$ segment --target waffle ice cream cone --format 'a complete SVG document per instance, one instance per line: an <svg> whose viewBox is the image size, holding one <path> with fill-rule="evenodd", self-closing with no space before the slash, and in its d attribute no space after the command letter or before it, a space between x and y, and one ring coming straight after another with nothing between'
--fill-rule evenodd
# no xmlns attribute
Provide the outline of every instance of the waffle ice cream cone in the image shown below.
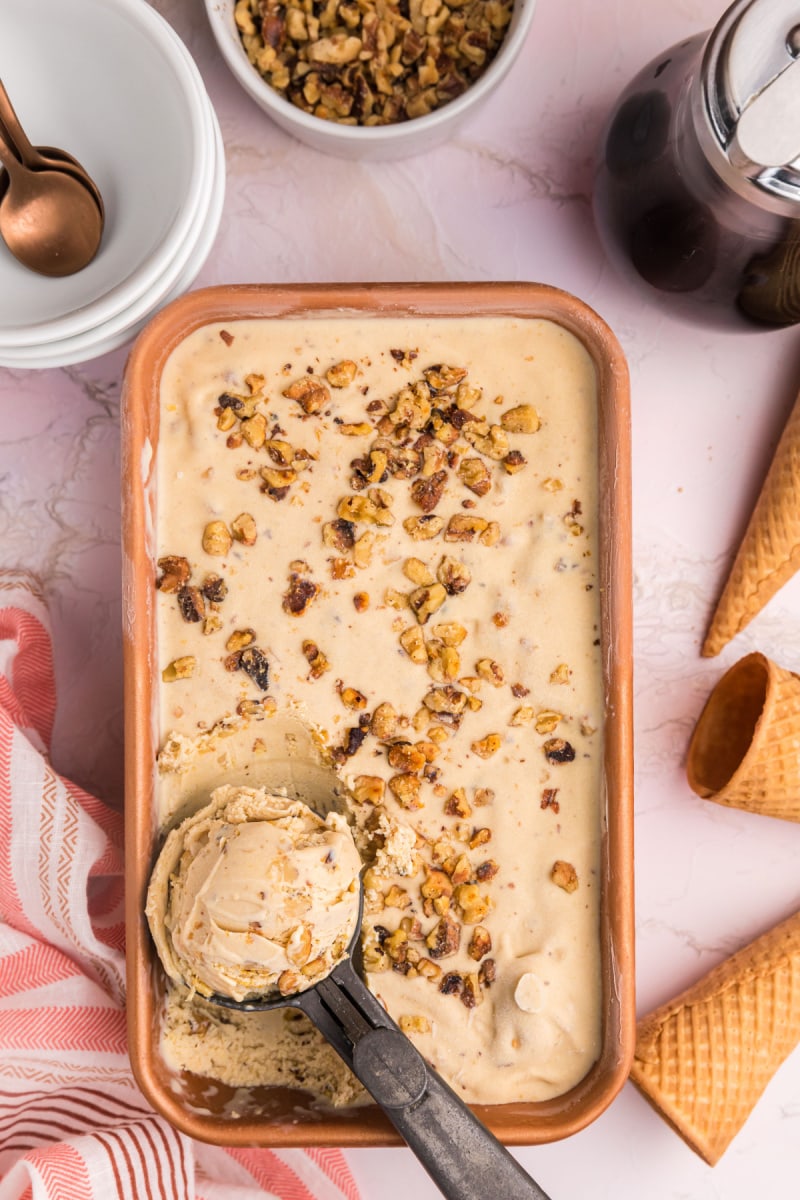
<svg viewBox="0 0 800 1200"><path fill-rule="evenodd" d="M755 617L773 596L800 569L800 396L798 396L777 448L724 589L718 602L702 648L703 656L714 656Z"/></svg>
<svg viewBox="0 0 800 1200"><path fill-rule="evenodd" d="M705 1161L714 1166L739 1131L779 1066L800 1042L800 913L794 915L730 957L674 1000L658 1008L639 1023L631 1077L644 1096Z"/></svg>
<svg viewBox="0 0 800 1200"><path fill-rule="evenodd" d="M696 793L717 803L788 820L800 821L800 677L778 666L761 653L752 653L739 660L718 682L701 713L690 742L687 758L688 783Z"/></svg>

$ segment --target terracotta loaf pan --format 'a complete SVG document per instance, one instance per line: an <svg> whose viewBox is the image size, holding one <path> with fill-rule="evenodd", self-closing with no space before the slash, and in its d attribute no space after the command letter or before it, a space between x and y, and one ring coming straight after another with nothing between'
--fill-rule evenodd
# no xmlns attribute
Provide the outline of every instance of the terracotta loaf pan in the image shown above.
<svg viewBox="0 0 800 1200"><path fill-rule="evenodd" d="M155 588L156 465L158 452L160 380L169 355L193 331L208 324L258 318L349 316L361 324L374 316L474 317L504 316L549 319L575 335L595 363L598 383L601 633L605 709L602 784L598 798L602 821L600 931L602 974L602 1030L600 1056L583 1080L568 1092L546 1102L475 1106L477 1114L506 1145L530 1145L563 1138L586 1126L606 1108L628 1077L635 1039L633 929L632 662L629 397L627 367L617 339L591 309L565 292L537 284L499 284L230 286L203 290L186 296L164 309L139 337L128 362L123 389L123 461L125 728L128 1018L131 1062L142 1091L158 1111L188 1135L219 1144L281 1146L377 1146L398 1144L398 1135L375 1105L336 1111L309 1106L307 1094L281 1089L231 1089L207 1079L169 1076L158 1049L164 982L144 916L145 894L159 839L155 791L158 739Z"/></svg>

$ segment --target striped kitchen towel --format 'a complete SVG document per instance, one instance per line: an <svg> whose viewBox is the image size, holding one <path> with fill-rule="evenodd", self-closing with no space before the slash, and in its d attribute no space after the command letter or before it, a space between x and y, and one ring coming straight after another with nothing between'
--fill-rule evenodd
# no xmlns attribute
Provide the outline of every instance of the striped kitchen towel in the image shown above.
<svg viewBox="0 0 800 1200"><path fill-rule="evenodd" d="M54 772L47 759L56 701L47 610L34 580L21 574L0 571L0 1200L266 1200L358 1200L357 1189L343 1154L337 1150L229 1150L203 1145L181 1135L151 1110L134 1083L128 1063L124 1003L122 828L120 815Z"/></svg>

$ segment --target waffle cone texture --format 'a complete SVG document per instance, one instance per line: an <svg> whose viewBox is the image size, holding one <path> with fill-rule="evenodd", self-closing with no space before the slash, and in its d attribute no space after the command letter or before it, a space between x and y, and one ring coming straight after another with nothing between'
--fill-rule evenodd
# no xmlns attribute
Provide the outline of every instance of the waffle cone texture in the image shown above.
<svg viewBox="0 0 800 1200"><path fill-rule="evenodd" d="M753 619L776 593L800 568L800 396L798 396L777 448L743 539L713 616L702 649L703 656L714 656Z"/></svg>
<svg viewBox="0 0 800 1200"><path fill-rule="evenodd" d="M696 984L640 1021L631 1079L660 1114L707 1163L714 1166L743 1125L777 1069L800 1042L800 913L795 914L720 964Z"/></svg>
<svg viewBox="0 0 800 1200"><path fill-rule="evenodd" d="M776 664L760 653L753 653L739 660L719 681L709 697L695 728L687 753L687 776L689 784L697 794L720 804L787 820L800 821L800 677Z"/></svg>

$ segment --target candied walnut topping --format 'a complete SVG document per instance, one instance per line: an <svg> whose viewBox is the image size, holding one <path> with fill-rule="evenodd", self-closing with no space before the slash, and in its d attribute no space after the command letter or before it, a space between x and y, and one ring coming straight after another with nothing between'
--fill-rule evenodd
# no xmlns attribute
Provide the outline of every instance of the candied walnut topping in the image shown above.
<svg viewBox="0 0 800 1200"><path fill-rule="evenodd" d="M420 795L421 787L421 781L415 774L401 773L390 778L388 784L390 790L401 805L406 808L413 810L423 807L424 802Z"/></svg>
<svg viewBox="0 0 800 1200"><path fill-rule="evenodd" d="M450 685L432 689L423 698L423 704L441 720L453 721L460 718L466 708L467 694Z"/></svg>
<svg viewBox="0 0 800 1200"><path fill-rule="evenodd" d="M252 515L248 513L241 513L231 523L231 531L235 539L246 546L250 546L254 545L257 539L257 529L255 521Z"/></svg>
<svg viewBox="0 0 800 1200"><path fill-rule="evenodd" d="M355 541L356 526L354 522L346 519L339 518L322 526L322 537L324 545L341 552L345 552L353 548Z"/></svg>
<svg viewBox="0 0 800 1200"><path fill-rule="evenodd" d="M429 540L437 536L444 527L444 518L434 514L427 514L422 516L406 518L403 522L403 526L407 533L416 541Z"/></svg>
<svg viewBox="0 0 800 1200"><path fill-rule="evenodd" d="M521 706L515 710L509 721L509 725L514 726L522 726L529 725L533 720L535 716L535 711L533 707L529 706Z"/></svg>
<svg viewBox="0 0 800 1200"><path fill-rule="evenodd" d="M353 597L353 603L357 612L361 613L365 611L369 608L369 594L365 592L357 592Z"/></svg>
<svg viewBox="0 0 800 1200"><path fill-rule="evenodd" d="M249 645L239 653L239 666L253 681L262 691L266 691L269 684L269 664L265 652L255 645Z"/></svg>
<svg viewBox="0 0 800 1200"><path fill-rule="evenodd" d="M460 996L461 1002L469 1009L477 1006L483 999L480 988L480 983L478 973L466 973L463 979L463 989Z"/></svg>
<svg viewBox="0 0 800 1200"><path fill-rule="evenodd" d="M196 658L193 656L183 656L172 660L162 672L162 680L167 683L183 679L187 679L193 676L196 666Z"/></svg>
<svg viewBox="0 0 800 1200"><path fill-rule="evenodd" d="M165 593L176 593L187 583L191 576L191 568L187 559L182 556L165 556L158 559L157 566L161 573L156 580L156 588Z"/></svg>
<svg viewBox="0 0 800 1200"><path fill-rule="evenodd" d="M463 459L459 465L457 473L463 484L478 496L483 496L488 493L492 486L490 473L482 459L475 457Z"/></svg>
<svg viewBox="0 0 800 1200"><path fill-rule="evenodd" d="M442 558L437 568L437 578L449 595L457 595L463 593L470 584L472 577L468 568L456 558L448 555Z"/></svg>
<svg viewBox="0 0 800 1200"><path fill-rule="evenodd" d="M535 726L536 732L543 735L553 732L563 718L563 714L552 710L543 710L537 714L535 721Z"/></svg>
<svg viewBox="0 0 800 1200"><path fill-rule="evenodd" d="M502 465L507 474L513 475L517 473L527 465L527 460L519 450L511 450L502 460Z"/></svg>
<svg viewBox="0 0 800 1200"><path fill-rule="evenodd" d="M442 994L449 995L461 995L464 985L464 981L462 976L459 972L453 971L444 974L441 980L439 990Z"/></svg>
<svg viewBox="0 0 800 1200"><path fill-rule="evenodd" d="M209 555L222 557L230 551L233 540L231 533L223 520L215 520L206 525L203 532L202 542L203 548Z"/></svg>
<svg viewBox="0 0 800 1200"><path fill-rule="evenodd" d="M398 714L392 705L388 702L383 702L374 709L370 723L370 732L381 741L393 736L398 726Z"/></svg>
<svg viewBox="0 0 800 1200"><path fill-rule="evenodd" d="M542 790L540 807L543 809L551 809L554 813L558 814L560 810L560 805L557 799L559 788L546 788Z"/></svg>
<svg viewBox="0 0 800 1200"><path fill-rule="evenodd" d="M184 620L191 623L201 622L205 614L205 600L199 588L188 586L182 586L177 594L178 607Z"/></svg>
<svg viewBox="0 0 800 1200"><path fill-rule="evenodd" d="M571 762L575 759L575 751L573 747L569 742L562 738L553 738L545 742L543 748L545 756L550 763L555 765Z"/></svg>
<svg viewBox="0 0 800 1200"><path fill-rule="evenodd" d="M422 560L412 557L404 561L403 568L403 572L410 581L421 586L434 584L435 578L428 566Z"/></svg>
<svg viewBox="0 0 800 1200"><path fill-rule="evenodd" d="M501 416L501 424L504 430L514 433L536 433L541 426L541 420L536 409L531 404L524 404L505 411Z"/></svg>
<svg viewBox="0 0 800 1200"><path fill-rule="evenodd" d="M425 943L429 950L431 957L438 959L456 954L460 946L461 936L461 926L450 914L444 914L438 923L425 939Z"/></svg>
<svg viewBox="0 0 800 1200"><path fill-rule="evenodd" d="M421 478L415 481L411 488L411 498L427 515L435 509L443 495L447 479L447 471L439 470L428 478Z"/></svg>
<svg viewBox="0 0 800 1200"><path fill-rule="evenodd" d="M284 396L298 402L304 413L308 415L318 413L327 407L330 402L330 392L323 380L313 375L307 375L294 382L282 392Z"/></svg>
<svg viewBox="0 0 800 1200"><path fill-rule="evenodd" d="M463 819L468 818L472 813L472 809L467 799L466 794L463 788L457 788L448 798L444 806L444 811L447 816L456 816Z"/></svg>
<svg viewBox="0 0 800 1200"><path fill-rule="evenodd" d="M334 388L344 388L353 382L357 373L357 366L355 362L351 360L344 360L331 366L326 372L326 380Z"/></svg>
<svg viewBox="0 0 800 1200"><path fill-rule="evenodd" d="M290 576L290 582L289 587L283 597L282 604L284 611L295 616L302 615L317 596L319 592L319 586L309 579L305 579L294 571Z"/></svg>
<svg viewBox="0 0 800 1200"><path fill-rule="evenodd" d="M359 775L353 781L351 789L352 794L357 803L376 806L382 803L385 793L385 782L381 777L368 775Z"/></svg>
<svg viewBox="0 0 800 1200"><path fill-rule="evenodd" d="M550 876L552 881L565 891L569 893L576 891L579 885L578 875L573 865L567 862L558 859L553 865Z"/></svg>
<svg viewBox="0 0 800 1200"><path fill-rule="evenodd" d="M489 897L481 892L475 884L465 883L458 886L454 892L454 901L461 911L463 922L468 925L475 925L480 923L489 912L491 908L491 901Z"/></svg>
<svg viewBox="0 0 800 1200"><path fill-rule="evenodd" d="M303 641L302 646L303 653L310 666L310 676L314 679L318 679L329 669L331 664L315 642L307 639Z"/></svg>
<svg viewBox="0 0 800 1200"><path fill-rule="evenodd" d="M443 585L438 582L433 584L415 589L408 598L409 605L414 612L420 625L427 623L431 615L439 609L447 598L447 593Z"/></svg>
<svg viewBox="0 0 800 1200"><path fill-rule="evenodd" d="M485 759L494 755L501 748L502 740L499 734L494 733L488 735L484 738L471 743L471 750L480 757Z"/></svg>
<svg viewBox="0 0 800 1200"><path fill-rule="evenodd" d="M444 533L444 540L450 542L471 542L479 535L485 533L490 523L486 519L470 514L454 514L449 520Z"/></svg>
<svg viewBox="0 0 800 1200"><path fill-rule="evenodd" d="M235 630L228 638L226 642L226 650L231 654L243 649L255 641L255 631L252 629Z"/></svg>
<svg viewBox="0 0 800 1200"><path fill-rule="evenodd" d="M504 682L504 674L500 665L494 660L487 658L483 658L477 661L475 669L480 677L496 687L502 686Z"/></svg>
<svg viewBox="0 0 800 1200"><path fill-rule="evenodd" d="M436 364L424 370L423 375L431 391L436 394L452 391L467 375L467 370L462 367L457 367L440 364Z"/></svg>

